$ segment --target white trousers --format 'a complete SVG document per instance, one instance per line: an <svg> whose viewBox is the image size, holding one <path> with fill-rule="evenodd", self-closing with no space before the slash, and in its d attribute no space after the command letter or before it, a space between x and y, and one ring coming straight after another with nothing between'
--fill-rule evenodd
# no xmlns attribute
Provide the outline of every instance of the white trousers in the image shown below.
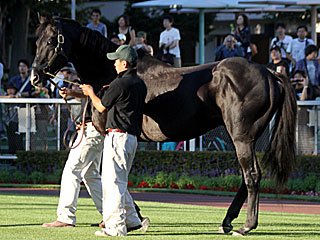
<svg viewBox="0 0 320 240"><path fill-rule="evenodd" d="M103 148L104 137L91 125L85 127L83 139L78 147L70 150L67 161L64 168L61 181L61 185L59 202L57 212L58 217L57 220L66 223L76 225L76 220L75 213L77 209L77 202L80 190L80 184L82 180L91 196L98 211L102 214L102 186L100 172L100 167ZM79 143L81 136L81 132L80 132L73 146Z"/></svg>
<svg viewBox="0 0 320 240"><path fill-rule="evenodd" d="M103 219L105 223L105 230L109 235L116 236L127 236L127 227L135 227L142 224L141 223L134 206L133 200L127 189L128 177L136 151L137 145L137 138L133 135L125 133L111 132L105 137L102 170L103 201Z"/></svg>

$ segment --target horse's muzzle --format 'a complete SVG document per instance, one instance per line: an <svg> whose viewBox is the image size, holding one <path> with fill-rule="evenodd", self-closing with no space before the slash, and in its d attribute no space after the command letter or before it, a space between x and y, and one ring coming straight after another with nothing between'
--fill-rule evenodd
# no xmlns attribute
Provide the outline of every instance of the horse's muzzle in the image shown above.
<svg viewBox="0 0 320 240"><path fill-rule="evenodd" d="M31 72L30 80L32 85L37 87L41 87L42 83L41 83L39 75L33 70Z"/></svg>

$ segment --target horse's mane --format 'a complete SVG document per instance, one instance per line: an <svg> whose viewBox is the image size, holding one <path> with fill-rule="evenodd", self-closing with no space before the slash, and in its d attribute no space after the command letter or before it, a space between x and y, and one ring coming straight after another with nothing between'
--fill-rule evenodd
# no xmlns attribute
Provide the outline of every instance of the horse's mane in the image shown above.
<svg viewBox="0 0 320 240"><path fill-rule="evenodd" d="M75 24L79 24L77 25L81 26L81 24L74 20L66 18L56 17L47 17L43 19L43 20L36 29L36 35L38 35L49 25L55 26L55 20L58 20L62 22L67 22Z"/></svg>
<svg viewBox="0 0 320 240"><path fill-rule="evenodd" d="M115 44L108 38L106 38L101 34L97 31L92 30L86 27L82 26L81 29L80 43L83 47L88 49L96 55L100 57L101 57L105 58L107 52L114 52L119 46Z"/></svg>
<svg viewBox="0 0 320 240"><path fill-rule="evenodd" d="M55 26L55 21L60 21L63 25L70 24L75 27L80 29L81 35L79 40L82 47L89 49L90 49L90 52L100 57L106 58L105 57L106 52L112 52L116 50L118 46L118 45L114 44L110 39L106 38L103 36L97 31L92 30L82 25L78 22L72 19L56 17L57 18L47 18L40 24L36 30L36 34L38 35L49 25ZM68 29L64 31L69 31L69 29Z"/></svg>

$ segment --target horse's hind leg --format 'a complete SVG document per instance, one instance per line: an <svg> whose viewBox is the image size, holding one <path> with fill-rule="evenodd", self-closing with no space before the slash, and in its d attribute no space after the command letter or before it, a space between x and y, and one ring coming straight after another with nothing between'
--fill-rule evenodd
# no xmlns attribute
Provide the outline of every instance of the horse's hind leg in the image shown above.
<svg viewBox="0 0 320 240"><path fill-rule="evenodd" d="M228 209L227 213L222 223L219 227L219 233L229 233L233 228L233 226L231 224L233 220L237 218L244 203L247 198L248 194L247 187L243 178L241 186L238 191L236 195Z"/></svg>
<svg viewBox="0 0 320 240"><path fill-rule="evenodd" d="M258 224L258 214L259 194L258 196L259 190L259 186L261 178L261 172L257 160L255 153L254 146L254 142L234 141L236 149L238 160L242 168L243 176L247 188L248 196L248 209L247 218L244 226L234 232L233 235L243 235L247 234L251 230L256 228Z"/></svg>

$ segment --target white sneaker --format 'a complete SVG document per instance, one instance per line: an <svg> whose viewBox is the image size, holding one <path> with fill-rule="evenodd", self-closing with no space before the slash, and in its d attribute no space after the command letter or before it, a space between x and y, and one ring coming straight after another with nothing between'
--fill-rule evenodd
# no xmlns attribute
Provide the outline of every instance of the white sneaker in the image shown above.
<svg viewBox="0 0 320 240"><path fill-rule="evenodd" d="M146 232L150 224L150 219L148 217L144 217L141 223L142 225L141 230L142 232Z"/></svg>
<svg viewBox="0 0 320 240"><path fill-rule="evenodd" d="M99 230L101 231L96 231L95 234L95 236L112 236L108 234L103 230Z"/></svg>

